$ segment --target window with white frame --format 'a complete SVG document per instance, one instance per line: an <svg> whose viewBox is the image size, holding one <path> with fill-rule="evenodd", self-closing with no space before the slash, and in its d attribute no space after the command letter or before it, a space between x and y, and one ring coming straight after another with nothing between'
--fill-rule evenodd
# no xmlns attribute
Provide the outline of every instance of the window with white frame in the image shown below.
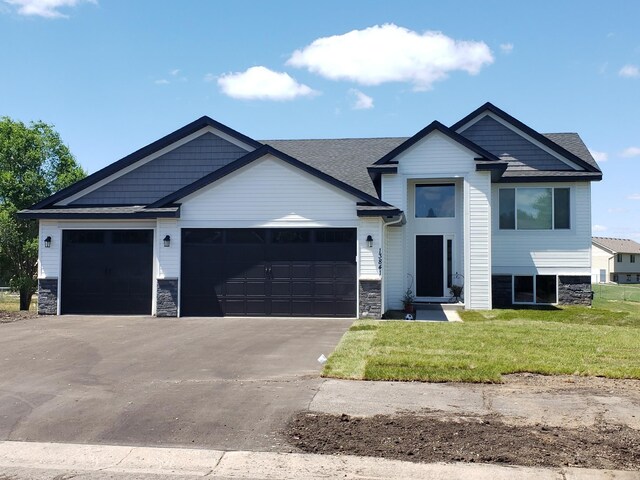
<svg viewBox="0 0 640 480"><path fill-rule="evenodd" d="M635 263L635 256L636 255L632 254L630 256L630 263Z"/></svg>
<svg viewBox="0 0 640 480"><path fill-rule="evenodd" d="M499 228L505 230L558 230L570 228L570 188L534 187L518 187L516 188L500 188L499 193Z"/></svg>
<svg viewBox="0 0 640 480"><path fill-rule="evenodd" d="M622 263L623 259L621 258L623 258L622 254L618 253L620 254L617 254L617 261L618 263Z"/></svg>
<svg viewBox="0 0 640 480"><path fill-rule="evenodd" d="M557 303L557 277L554 275L513 275L513 303L518 304L552 304Z"/></svg>

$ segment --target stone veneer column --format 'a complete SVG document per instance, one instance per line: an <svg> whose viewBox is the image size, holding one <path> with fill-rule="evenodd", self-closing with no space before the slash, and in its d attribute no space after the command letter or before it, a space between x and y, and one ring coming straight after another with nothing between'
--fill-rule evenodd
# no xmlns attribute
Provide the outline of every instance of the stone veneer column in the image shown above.
<svg viewBox="0 0 640 480"><path fill-rule="evenodd" d="M381 280L359 280L359 292L360 312L359 317L366 317L380 319L382 315Z"/></svg>
<svg viewBox="0 0 640 480"><path fill-rule="evenodd" d="M45 279L38 279L38 314L43 315L57 315L58 279L59 278L47 278Z"/></svg>
<svg viewBox="0 0 640 480"><path fill-rule="evenodd" d="M592 296L591 277L587 275L578 276L558 275L558 303L565 305L580 305L591 306L592 302Z"/></svg>
<svg viewBox="0 0 640 480"><path fill-rule="evenodd" d="M156 316L161 317L177 317L178 309L178 278L173 278L169 279L157 279L157 291Z"/></svg>

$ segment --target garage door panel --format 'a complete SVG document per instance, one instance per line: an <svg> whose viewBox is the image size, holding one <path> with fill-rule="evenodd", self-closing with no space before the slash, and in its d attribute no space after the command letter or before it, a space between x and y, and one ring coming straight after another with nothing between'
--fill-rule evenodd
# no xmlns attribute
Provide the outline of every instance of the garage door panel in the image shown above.
<svg viewBox="0 0 640 480"><path fill-rule="evenodd" d="M62 313L93 314L151 314L153 270L153 230L63 230L61 305Z"/></svg>
<svg viewBox="0 0 640 480"><path fill-rule="evenodd" d="M216 292L223 315L237 315L356 316L356 240L355 229L280 229L217 229L213 232L194 232L199 229L183 229L181 288L181 314L186 315L207 311L207 302L214 301L204 296L193 295L189 290L193 288L198 291L194 275L197 271L200 278L209 278L214 274L225 286ZM204 246L214 246L214 240L216 249L197 249L198 242L210 242ZM352 284L352 288L335 287L336 282ZM322 284L322 290L317 292L316 285L319 280ZM336 302L342 302L332 311L331 305ZM318 299L322 300L322 305L316 305Z"/></svg>

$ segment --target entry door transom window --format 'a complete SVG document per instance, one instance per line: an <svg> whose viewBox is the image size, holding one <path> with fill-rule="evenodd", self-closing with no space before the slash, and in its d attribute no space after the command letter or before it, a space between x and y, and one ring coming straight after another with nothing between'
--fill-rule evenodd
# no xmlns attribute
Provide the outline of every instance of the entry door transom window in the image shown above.
<svg viewBox="0 0 640 480"><path fill-rule="evenodd" d="M421 184L415 186L415 214L416 218L451 218L455 217L455 184Z"/></svg>

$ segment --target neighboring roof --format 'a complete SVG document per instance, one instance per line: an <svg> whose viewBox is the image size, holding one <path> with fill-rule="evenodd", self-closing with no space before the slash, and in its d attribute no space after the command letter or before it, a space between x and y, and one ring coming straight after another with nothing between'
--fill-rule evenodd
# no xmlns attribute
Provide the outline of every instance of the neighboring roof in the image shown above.
<svg viewBox="0 0 640 480"><path fill-rule="evenodd" d="M317 169L370 195L377 195L371 179L367 172L367 168L377 159L382 157L408 139L408 137L384 137L381 138L312 139L292 140L263 140L263 142Z"/></svg>
<svg viewBox="0 0 640 480"><path fill-rule="evenodd" d="M525 133L552 150L558 154L590 171L595 171L600 172L599 167L582 142L578 136L579 145L575 137L564 137L565 134L551 134L543 135L489 102L487 102L451 126L452 130L457 131L465 125L483 113L488 111ZM557 138L566 145L566 147L556 142ZM547 135L556 135L555 140L548 137ZM581 155L575 153L571 150L580 151Z"/></svg>
<svg viewBox="0 0 640 480"><path fill-rule="evenodd" d="M175 205L159 208L148 208L144 206L74 207L35 209L31 209L23 210L17 213L18 218L29 219L37 218L40 219L84 219L99 218L103 219L116 218L134 218L138 219L145 218L175 218L180 216L180 206Z"/></svg>
<svg viewBox="0 0 640 480"><path fill-rule="evenodd" d="M47 198L31 207L33 209L43 208L51 205L63 199L75 194L146 157L206 127L212 127L238 140L255 148L261 147L261 143L254 140L218 122L207 116L203 116L198 119L121 159L96 172Z"/></svg>
<svg viewBox="0 0 640 480"><path fill-rule="evenodd" d="M202 178L155 202L148 207L153 208L161 207L172 204L193 193L249 164L266 155L271 155L317 178L354 196L364 202L368 204L380 207L387 207L396 208L383 201L329 175L303 162L284 153L269 145L263 145L263 146Z"/></svg>
<svg viewBox="0 0 640 480"><path fill-rule="evenodd" d="M601 237L592 237L592 243L597 246L614 253L623 253L640 254L640 244L632 240L628 239Z"/></svg>

